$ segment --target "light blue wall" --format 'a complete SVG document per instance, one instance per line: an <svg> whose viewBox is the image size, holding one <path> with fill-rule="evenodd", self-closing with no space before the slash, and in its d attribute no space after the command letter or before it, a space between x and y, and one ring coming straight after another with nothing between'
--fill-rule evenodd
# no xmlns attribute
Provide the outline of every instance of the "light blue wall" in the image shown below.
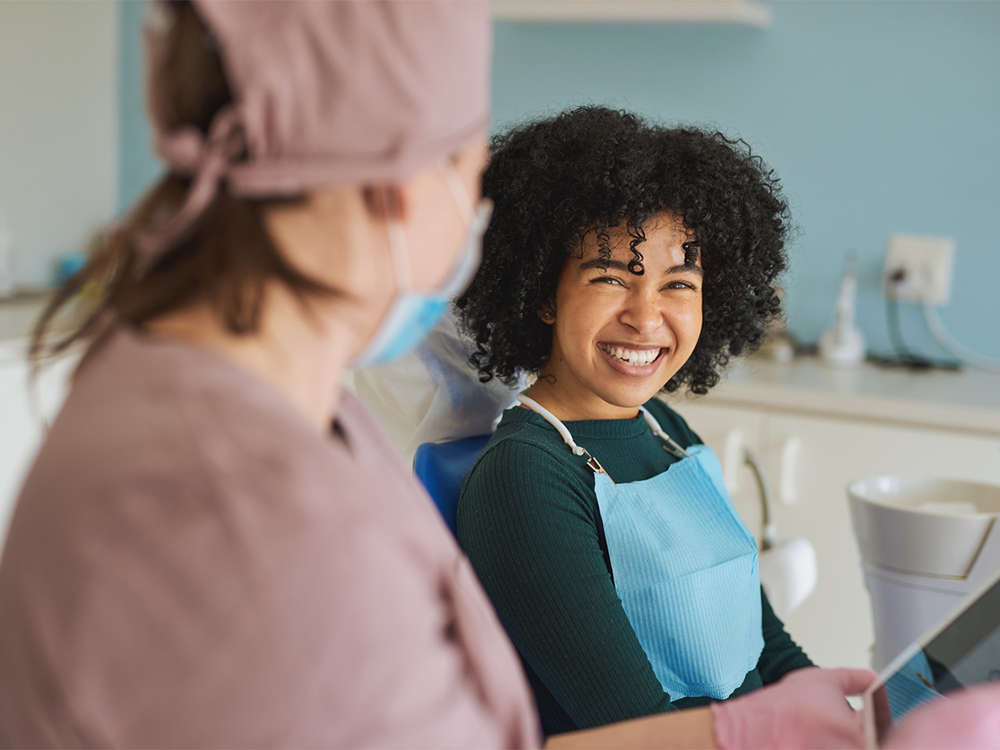
<svg viewBox="0 0 1000 750"><path fill-rule="evenodd" d="M151 153L149 133L144 113L141 23L145 14L146 3L139 0L119 0L121 40L119 47L119 115L121 119L119 134L120 142L119 209L127 208L160 172L160 166Z"/></svg>
<svg viewBox="0 0 1000 750"><path fill-rule="evenodd" d="M775 24L766 31L726 25L584 24L501 23L497 26L493 94L496 126L581 103L609 103L668 121L707 122L749 141L781 175L801 230L786 285L791 329L803 340L816 340L830 322L845 251L856 250L861 278L858 321L873 349L889 347L879 281L887 239L894 232L950 236L957 241L953 299L941 314L954 336L985 353L1000 357L1000 218L996 209L1000 192L1000 3L953 0L946 2L837 2L792 0L772 3ZM156 170L147 154L138 88L137 2L123 1L122 200L127 203ZM917 309L902 310L906 339L936 354Z"/></svg>

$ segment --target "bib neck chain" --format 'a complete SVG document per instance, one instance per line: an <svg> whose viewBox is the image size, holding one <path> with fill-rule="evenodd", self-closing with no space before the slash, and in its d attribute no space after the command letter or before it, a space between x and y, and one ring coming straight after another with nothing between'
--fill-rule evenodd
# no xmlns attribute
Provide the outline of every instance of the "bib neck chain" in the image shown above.
<svg viewBox="0 0 1000 750"><path fill-rule="evenodd" d="M518 402L540 415L544 419L557 431L564 442L576 456L587 456L587 465L594 472L610 477L598 460L585 449L574 441L569 431L562 422L549 411L532 399L522 393L517 396ZM638 407L652 432L667 443L662 448L678 458L690 457L688 453L668 435L662 429L656 420L645 407Z"/></svg>

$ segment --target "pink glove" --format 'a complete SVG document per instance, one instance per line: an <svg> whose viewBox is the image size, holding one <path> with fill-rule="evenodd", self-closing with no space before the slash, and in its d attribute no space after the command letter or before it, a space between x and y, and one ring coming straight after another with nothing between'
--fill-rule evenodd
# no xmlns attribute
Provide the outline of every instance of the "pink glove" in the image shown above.
<svg viewBox="0 0 1000 750"><path fill-rule="evenodd" d="M846 701L846 696L861 693L877 676L869 670L841 669L823 669L811 667L792 671L776 683L742 697L724 702L711 703L716 743L723 750L777 750L839 748L863 748L865 744L862 714L853 710Z"/></svg>
<svg viewBox="0 0 1000 750"><path fill-rule="evenodd" d="M886 739L881 747L895 750L918 750L929 748L944 750L963 748L1000 748L1000 684L985 684L949 694L943 699L937 699L917 709L903 720Z"/></svg>

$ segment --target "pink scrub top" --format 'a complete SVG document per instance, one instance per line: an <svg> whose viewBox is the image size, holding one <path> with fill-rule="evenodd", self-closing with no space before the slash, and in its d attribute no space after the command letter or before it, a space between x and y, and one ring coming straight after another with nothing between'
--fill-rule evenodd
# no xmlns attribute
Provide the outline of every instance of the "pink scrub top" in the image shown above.
<svg viewBox="0 0 1000 750"><path fill-rule="evenodd" d="M188 344L151 339L124 325L93 346L74 378L72 389L23 487L0 564L0 746L257 747L536 747L540 740L535 712L516 656L468 564L423 492L374 422L349 393L340 404L336 428L325 440L273 387L223 358Z"/></svg>

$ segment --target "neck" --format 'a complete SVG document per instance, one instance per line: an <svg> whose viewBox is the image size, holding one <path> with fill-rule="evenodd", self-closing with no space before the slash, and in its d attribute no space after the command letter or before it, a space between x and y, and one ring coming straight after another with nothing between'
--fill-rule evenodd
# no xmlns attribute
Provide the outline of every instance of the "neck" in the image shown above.
<svg viewBox="0 0 1000 750"><path fill-rule="evenodd" d="M561 421L607 420L616 419L630 419L636 417L639 412L638 407L621 407L606 402L592 394L581 399L559 387L558 381L553 382L551 376L544 373L524 392L527 396L541 405Z"/></svg>
<svg viewBox="0 0 1000 750"><path fill-rule="evenodd" d="M146 324L146 331L152 335L187 341L214 351L257 375L280 391L321 434L326 434L336 416L343 381L353 353L358 348L357 327L344 305L320 300L315 302L311 314L282 286L274 283L266 294L259 330L251 334L237 335L228 330L215 312L206 304L175 312Z"/></svg>

